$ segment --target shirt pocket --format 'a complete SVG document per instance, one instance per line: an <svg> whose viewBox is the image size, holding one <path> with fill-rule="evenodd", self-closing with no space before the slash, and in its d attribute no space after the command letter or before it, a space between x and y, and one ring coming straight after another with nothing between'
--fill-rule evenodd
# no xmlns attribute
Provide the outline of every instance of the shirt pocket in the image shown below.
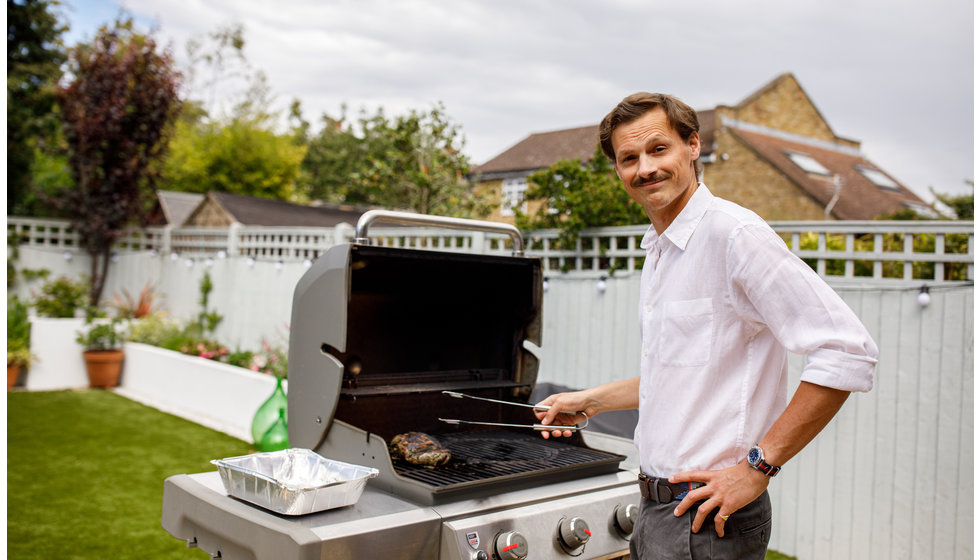
<svg viewBox="0 0 980 560"><path fill-rule="evenodd" d="M711 297L699 299L667 302L664 309L664 318L661 332L659 349L660 361L663 365L689 367L707 365L711 353L713 325L713 309Z"/></svg>

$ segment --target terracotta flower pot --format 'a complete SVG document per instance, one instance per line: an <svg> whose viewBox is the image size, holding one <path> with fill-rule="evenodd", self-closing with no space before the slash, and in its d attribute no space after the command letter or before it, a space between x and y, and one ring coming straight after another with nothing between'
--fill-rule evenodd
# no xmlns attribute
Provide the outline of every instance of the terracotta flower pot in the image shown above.
<svg viewBox="0 0 980 560"><path fill-rule="evenodd" d="M7 365L7 387L8 391L13 388L13 387L18 381L21 369L20 366L15 364L16 365Z"/></svg>
<svg viewBox="0 0 980 560"><path fill-rule="evenodd" d="M90 387L97 387L106 388L118 385L124 353L122 350L109 350L105 351L83 351L83 355L89 380Z"/></svg>

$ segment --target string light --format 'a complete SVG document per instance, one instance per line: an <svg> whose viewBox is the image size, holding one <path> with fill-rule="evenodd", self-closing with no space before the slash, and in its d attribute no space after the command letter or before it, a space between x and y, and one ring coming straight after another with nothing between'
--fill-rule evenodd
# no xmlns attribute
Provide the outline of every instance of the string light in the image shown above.
<svg viewBox="0 0 980 560"><path fill-rule="evenodd" d="M931 302L931 297L929 292L929 288L927 285L923 285L920 290L917 299L919 305L924 308L928 306Z"/></svg>
<svg viewBox="0 0 980 560"><path fill-rule="evenodd" d="M549 290L549 279L548 277L544 277L542 287L543 291L546 292Z"/></svg>
<svg viewBox="0 0 980 560"><path fill-rule="evenodd" d="M600 276L600 277L597 283L597 289L600 294L603 294L606 290L607 286L606 281L606 276Z"/></svg>
<svg viewBox="0 0 980 560"><path fill-rule="evenodd" d="M254 267L256 261L255 258L250 256L247 260L247 264L250 268L253 267Z"/></svg>
<svg viewBox="0 0 980 560"><path fill-rule="evenodd" d="M73 253L70 251L65 251L63 255L65 260L67 261L71 261L73 257Z"/></svg>

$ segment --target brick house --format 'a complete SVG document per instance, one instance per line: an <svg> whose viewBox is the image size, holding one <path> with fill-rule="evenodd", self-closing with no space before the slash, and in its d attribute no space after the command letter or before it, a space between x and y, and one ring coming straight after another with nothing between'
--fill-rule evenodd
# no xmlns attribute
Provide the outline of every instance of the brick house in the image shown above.
<svg viewBox="0 0 980 560"><path fill-rule="evenodd" d="M733 106L720 105L712 109L698 111L701 128L703 179L715 194L751 209L767 220L866 220L910 208L923 213L933 212L926 203L897 180L861 154L860 142L836 135L794 76L786 72ZM500 193L501 204L489 218L513 223L513 206L518 204L527 185L527 176L562 159L590 160L595 152L598 124L531 135L474 170L473 177L476 187Z"/></svg>

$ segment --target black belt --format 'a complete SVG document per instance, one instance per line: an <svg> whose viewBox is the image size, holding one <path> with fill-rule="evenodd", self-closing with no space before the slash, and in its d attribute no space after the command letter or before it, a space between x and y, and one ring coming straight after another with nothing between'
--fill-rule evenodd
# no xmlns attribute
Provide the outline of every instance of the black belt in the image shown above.
<svg viewBox="0 0 980 560"><path fill-rule="evenodd" d="M682 499L690 491L705 485L704 483L696 482L671 483L665 478L649 477L641 473L638 478L641 495L645 498L658 503L669 503L673 501Z"/></svg>

